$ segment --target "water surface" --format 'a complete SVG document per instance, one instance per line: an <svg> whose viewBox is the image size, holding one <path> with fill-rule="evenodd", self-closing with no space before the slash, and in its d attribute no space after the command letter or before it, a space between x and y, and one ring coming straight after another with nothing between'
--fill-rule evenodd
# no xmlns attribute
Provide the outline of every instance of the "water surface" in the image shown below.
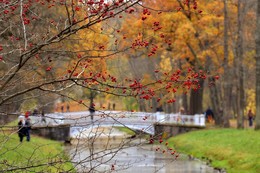
<svg viewBox="0 0 260 173"><path fill-rule="evenodd" d="M72 141L72 145L66 147L67 151L71 157L74 164L79 172L109 172L132 173L151 173L155 172L162 173L218 173L218 171L208 166L205 162L180 154L176 152L173 155L173 151L162 145L158 145L148 144L148 142L143 139L125 139L125 137L113 136L111 132L107 137L103 131L101 136L98 132L95 136L91 135L91 137ZM178 158L175 157L178 155Z"/></svg>

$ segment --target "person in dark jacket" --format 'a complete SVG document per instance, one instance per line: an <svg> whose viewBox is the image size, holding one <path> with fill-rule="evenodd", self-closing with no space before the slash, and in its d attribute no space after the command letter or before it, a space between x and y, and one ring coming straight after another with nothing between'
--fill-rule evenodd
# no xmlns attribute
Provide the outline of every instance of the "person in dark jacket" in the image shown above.
<svg viewBox="0 0 260 173"><path fill-rule="evenodd" d="M252 127L253 125L253 116L254 116L251 109L250 109L248 113L248 114L249 127Z"/></svg>
<svg viewBox="0 0 260 173"><path fill-rule="evenodd" d="M92 104L89 108L90 116L91 116L91 120L92 122L94 118L95 108Z"/></svg>
<svg viewBox="0 0 260 173"><path fill-rule="evenodd" d="M18 134L20 142L22 142L24 137L25 135L26 137L26 129L25 125L24 118L23 116L19 116L18 129Z"/></svg>
<svg viewBox="0 0 260 173"><path fill-rule="evenodd" d="M206 118L209 123L212 123L214 119L214 113L213 112L209 107L206 111Z"/></svg>
<svg viewBox="0 0 260 173"><path fill-rule="evenodd" d="M41 117L41 123L46 123L46 120L44 110L42 110Z"/></svg>
<svg viewBox="0 0 260 173"><path fill-rule="evenodd" d="M25 123L26 135L26 139L29 143L30 139L30 135L31 125L31 121L29 117L30 113L31 112L26 112L25 117Z"/></svg>

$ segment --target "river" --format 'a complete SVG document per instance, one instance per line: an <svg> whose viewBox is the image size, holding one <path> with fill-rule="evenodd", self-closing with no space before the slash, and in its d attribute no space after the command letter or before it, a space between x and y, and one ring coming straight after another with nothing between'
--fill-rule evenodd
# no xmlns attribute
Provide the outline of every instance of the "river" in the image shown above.
<svg viewBox="0 0 260 173"><path fill-rule="evenodd" d="M158 145L150 144L145 140L141 138L132 138L113 128L101 129L95 130L91 129L91 132L86 130L76 139L72 140L72 145L66 146L66 150L74 164L79 172L107 172L130 173L151 173L155 172L162 173L217 173L219 172L201 161L176 152L163 145Z"/></svg>

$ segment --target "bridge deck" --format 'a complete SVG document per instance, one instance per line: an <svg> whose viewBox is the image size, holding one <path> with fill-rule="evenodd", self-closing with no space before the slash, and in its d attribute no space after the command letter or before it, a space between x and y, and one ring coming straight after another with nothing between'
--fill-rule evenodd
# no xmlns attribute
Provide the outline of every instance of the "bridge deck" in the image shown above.
<svg viewBox="0 0 260 173"><path fill-rule="evenodd" d="M38 116L30 116L31 120L34 127L38 127L55 126L63 124L69 124L71 127L71 132L73 133L83 129L96 127L105 126L124 126L134 130L138 130L143 131L149 134L154 134L154 128L153 123L170 124L174 124L191 126L192 125L205 127L205 118L203 114L193 115L168 114L162 113L131 112L107 111L99 111L94 114L94 119L92 122L91 120L89 112L75 112L59 113L45 114L45 121L46 122L42 121L42 117Z"/></svg>

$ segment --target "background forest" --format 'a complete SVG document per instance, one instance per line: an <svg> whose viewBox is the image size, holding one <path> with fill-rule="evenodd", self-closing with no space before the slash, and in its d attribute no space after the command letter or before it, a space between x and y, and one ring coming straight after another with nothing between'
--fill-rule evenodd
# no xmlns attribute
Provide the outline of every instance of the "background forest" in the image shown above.
<svg viewBox="0 0 260 173"><path fill-rule="evenodd" d="M242 122L248 110L252 109L255 113L255 60L256 0L218 1L213 0L199 1L194 0L158 1L113 1L109 2L89 0L74 3L49 1L22 1L21 4L2 1L0 26L0 73L1 77L0 90L0 106L1 112L6 114L36 109L43 110L47 112L60 111L60 105L71 104L71 110L87 110L90 105L95 104L97 109L111 109L114 102L117 110L123 110L155 112L157 107L162 107L166 113L177 112L183 107L187 114L203 113L209 106L215 111L217 125L229 126L229 118L237 118L239 127L243 126Z"/></svg>
<svg viewBox="0 0 260 173"><path fill-rule="evenodd" d="M259 172L259 159L260 95L260 0L0 0L0 166L0 172L77 172L95 172L101 169L105 172L124 171L128 168L147 169L149 165L156 172L178 161L179 152L188 154L186 158L187 163L192 163L193 158L208 158L209 164L220 171L238 172ZM208 123L204 126L204 116L167 116L176 119L175 124L164 118L164 122L157 121L161 115L152 113L162 110L166 113L178 113L191 115L204 113L207 108L211 108L214 113L215 125ZM167 139L167 130L156 131L155 127L167 125L171 134L176 126L193 129L193 126L182 121L189 118L199 130ZM58 137L64 137L66 144L42 138L37 134L33 134L30 141L30 128L32 133L41 130L50 132L44 137L53 137L55 131ZM250 109L253 113L254 126L246 129L244 121L249 118L247 114ZM19 115L38 109L37 114L48 115L24 117ZM141 129L133 132L124 124L133 123ZM147 164L140 163L136 157L140 153L142 160L151 160ZM24 123L31 119L38 119L31 127ZM135 149L134 161L130 162L132 150L125 152L129 148ZM169 161L162 166L156 167L157 161ZM144 123L149 131L149 135L144 134ZM143 150L152 154L141 154L142 147L149 147ZM229 129L232 121L238 129ZM46 120L57 123L50 127ZM132 112L141 112L132 119ZM118 123L124 128L114 128ZM201 166L197 166L199 172L203 171ZM105 134L106 142L100 137ZM60 113L66 111L74 112L66 114ZM123 111L114 113L109 110ZM78 114L73 111L85 111ZM167 154L171 159L164 159ZM115 158L122 153L123 157ZM190 167L185 164L182 168ZM119 133L123 136L115 137ZM19 125L16 121L19 116ZM27 141L23 142L25 135Z"/></svg>

